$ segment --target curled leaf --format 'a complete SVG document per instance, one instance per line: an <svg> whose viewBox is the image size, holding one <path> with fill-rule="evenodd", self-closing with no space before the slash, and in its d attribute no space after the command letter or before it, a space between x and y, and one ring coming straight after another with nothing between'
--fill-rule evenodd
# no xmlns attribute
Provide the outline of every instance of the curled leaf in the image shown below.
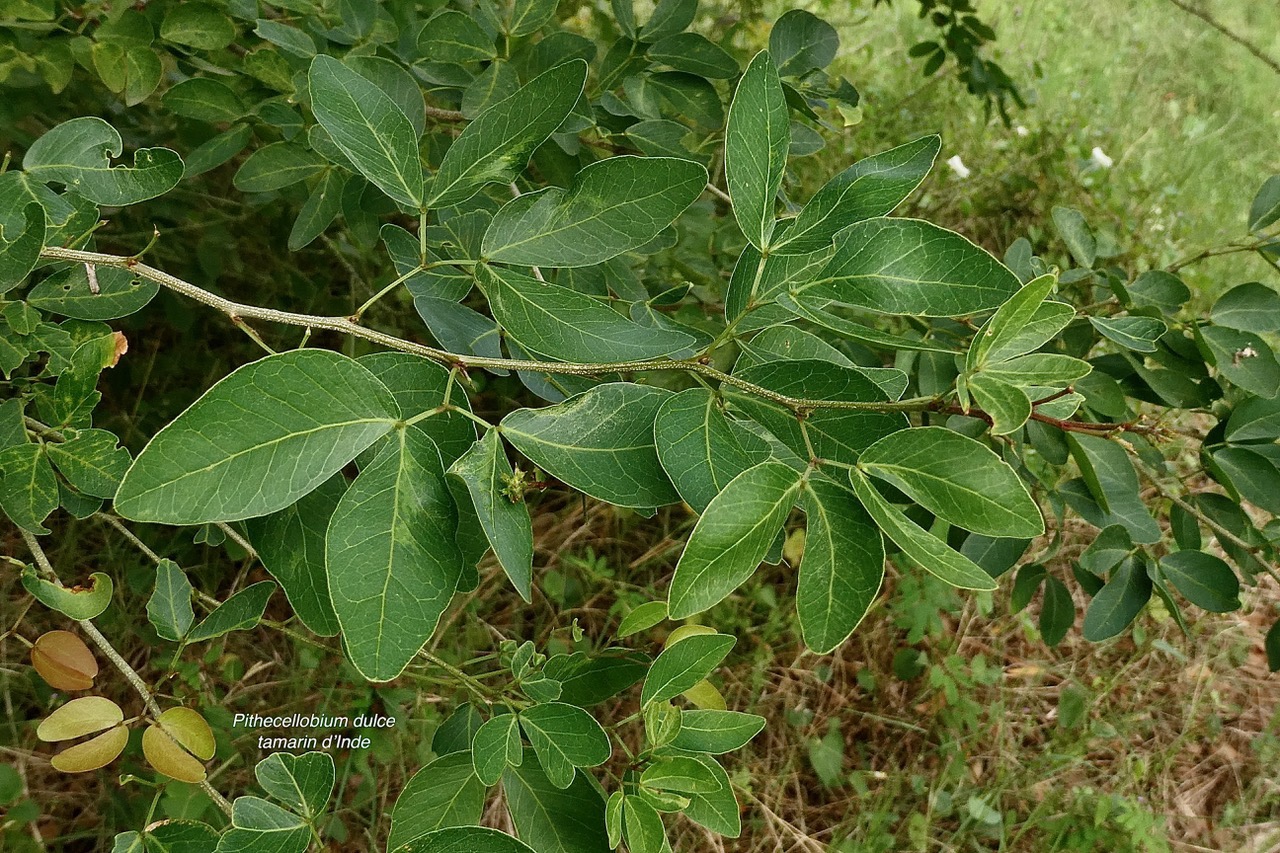
<svg viewBox="0 0 1280 853"><path fill-rule="evenodd" d="M33 569L28 568L22 574L22 585L37 599L48 607L76 620L93 619L105 611L111 602L114 589L112 578L101 572L92 573L88 586L66 587L58 583L39 577Z"/></svg>
<svg viewBox="0 0 1280 853"><path fill-rule="evenodd" d="M98 663L85 643L76 635L66 631L51 631L38 638L31 650L32 663L37 673L52 687L59 690L89 690L99 670Z"/></svg>

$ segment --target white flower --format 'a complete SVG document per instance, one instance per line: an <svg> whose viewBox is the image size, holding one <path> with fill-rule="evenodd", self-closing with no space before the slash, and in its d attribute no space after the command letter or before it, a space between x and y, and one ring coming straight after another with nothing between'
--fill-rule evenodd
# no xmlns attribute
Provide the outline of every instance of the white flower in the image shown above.
<svg viewBox="0 0 1280 853"><path fill-rule="evenodd" d="M971 170L964 164L959 155L954 155L945 162L959 178L966 178L970 176Z"/></svg>
<svg viewBox="0 0 1280 853"><path fill-rule="evenodd" d="M1111 168L1114 164L1113 159L1106 154L1100 147L1095 146L1092 150L1091 155L1091 162L1098 167L1105 169Z"/></svg>
<svg viewBox="0 0 1280 853"><path fill-rule="evenodd" d="M1022 137L1027 137L1030 132L1027 128L1021 125L1017 125L1014 130L1017 136Z"/></svg>

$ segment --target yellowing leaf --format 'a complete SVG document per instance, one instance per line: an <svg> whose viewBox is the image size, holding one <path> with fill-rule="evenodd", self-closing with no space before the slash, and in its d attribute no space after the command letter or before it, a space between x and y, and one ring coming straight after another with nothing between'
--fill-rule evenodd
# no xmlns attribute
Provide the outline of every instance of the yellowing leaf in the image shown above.
<svg viewBox="0 0 1280 853"><path fill-rule="evenodd" d="M161 727L182 746L203 760L212 759L216 745L212 731L203 717L194 710L183 707L175 707L162 712L157 721Z"/></svg>
<svg viewBox="0 0 1280 853"><path fill-rule="evenodd" d="M37 672L50 686L60 690L89 690L99 670L98 664L91 651L79 637L67 631L51 631L38 638L31 650L32 663Z"/></svg>
<svg viewBox="0 0 1280 853"><path fill-rule="evenodd" d="M75 699L57 709L37 727L37 737L43 742L58 742L72 739L107 729L123 721L123 712L116 703L103 697L91 696Z"/></svg>
<svg viewBox="0 0 1280 853"><path fill-rule="evenodd" d="M175 739L158 726L153 725L144 731L142 739L142 748L147 761L159 772L176 780L191 783L197 783L204 780L207 774L203 765L182 748Z"/></svg>
<svg viewBox="0 0 1280 853"><path fill-rule="evenodd" d="M682 694L684 698L700 710L714 710L723 711L727 709L726 701L720 691L709 681L704 679L687 690Z"/></svg>
<svg viewBox="0 0 1280 853"><path fill-rule="evenodd" d="M51 765L60 772L73 773L86 772L98 769L113 761L123 750L128 741L128 729L121 724L91 739L68 748L51 759Z"/></svg>

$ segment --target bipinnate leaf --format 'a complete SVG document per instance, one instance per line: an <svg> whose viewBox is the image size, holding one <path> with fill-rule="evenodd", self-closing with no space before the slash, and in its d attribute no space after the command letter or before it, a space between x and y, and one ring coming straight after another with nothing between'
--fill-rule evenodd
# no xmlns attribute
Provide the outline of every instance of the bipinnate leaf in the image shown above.
<svg viewBox="0 0 1280 853"><path fill-rule="evenodd" d="M554 132L569 114L581 94L587 73L587 64L578 58L547 70L505 99L489 107L470 123L448 149L432 184L428 205L433 208L446 207L468 199L484 186L491 183L509 183L524 168L534 150Z"/></svg>
<svg viewBox="0 0 1280 853"><path fill-rule="evenodd" d="M119 133L107 122L97 117L87 116L69 120L52 128L32 143L23 159L23 171L36 181L62 183L69 189L97 204L112 206L125 206L162 195L177 185L184 172L183 162L175 152L165 148L139 149L134 156L134 166L111 166L110 161L123 153L123 143Z"/></svg>
<svg viewBox="0 0 1280 853"><path fill-rule="evenodd" d="M931 512L972 532L996 537L1031 538L1044 533L1043 518L1023 483L1011 466L983 444L944 427L920 427L897 432L883 438L863 452L859 462L859 469L889 482Z"/></svg>
<svg viewBox="0 0 1280 853"><path fill-rule="evenodd" d="M596 265L646 244L674 222L700 195L707 184L707 169L689 160L667 157L614 156L591 164L579 171L569 189L551 187L513 199L497 212L483 237L483 255L494 262L551 267L579 267Z"/></svg>
<svg viewBox="0 0 1280 853"><path fill-rule="evenodd" d="M115 585L110 577L101 571L92 573L87 586L66 587L59 583L42 578L33 570L28 568L22 572L22 583L25 589L46 606L78 621L95 618L107 609L111 602Z"/></svg>
<svg viewBox="0 0 1280 853"><path fill-rule="evenodd" d="M944 582L961 589L992 590L997 588L995 581L975 563L948 546L945 542L919 526L882 496L864 473L856 469L850 472L850 478L855 494L883 534L895 543L912 560Z"/></svg>
<svg viewBox="0 0 1280 853"><path fill-rule="evenodd" d="M674 644L669 643L650 668L642 688L641 707L675 698L707 677L725 658L736 642L734 637L716 633L689 636Z"/></svg>
<svg viewBox="0 0 1280 853"><path fill-rule="evenodd" d="M662 388L619 382L599 385L558 404L537 409L518 409L509 413L500 424L503 437L546 472L581 492L614 505L647 509L676 502L679 497L660 464L654 442L654 424L657 410L672 393Z"/></svg>
<svg viewBox="0 0 1280 853"><path fill-rule="evenodd" d="M123 712L116 703L103 697L88 696L75 699L58 708L40 723L36 732L38 739L44 742L57 742L74 739L105 730L122 722L124 718Z"/></svg>
<svg viewBox="0 0 1280 853"><path fill-rule="evenodd" d="M939 135L930 135L858 161L831 179L810 199L794 222L771 248L771 255L802 254L828 248L837 232L857 222L887 215L917 188L931 169L942 144Z"/></svg>
<svg viewBox="0 0 1280 853"><path fill-rule="evenodd" d="M856 499L846 490L825 479L815 478L808 481L802 503L807 519L804 554L801 560L796 597L796 607L805 644L814 652L825 654L832 651L847 639L863 618L878 594L883 579L885 554L881 534Z"/></svg>
<svg viewBox="0 0 1280 853"><path fill-rule="evenodd" d="M380 87L333 57L321 55L313 59L308 75L313 112L332 140L368 180L401 205L417 211L423 204L423 176L418 154L417 135L409 119L401 109Z"/></svg>
<svg viewBox="0 0 1280 853"><path fill-rule="evenodd" d="M519 713L520 724L549 780L555 787L566 788L572 783L576 767L594 767L605 762L613 752L608 736L592 716L580 708L566 703L550 702L535 705Z"/></svg>
<svg viewBox="0 0 1280 853"><path fill-rule="evenodd" d="M768 247L776 223L774 209L785 168L790 139L789 111L776 66L767 51L761 51L751 61L738 84L728 115L725 139L726 181L735 217L748 240L759 250Z"/></svg>
<svg viewBox="0 0 1280 853"><path fill-rule="evenodd" d="M389 391L368 369L346 356L320 349L302 349L269 356L234 370L152 438L127 472L116 495L115 510L131 520L173 524L195 524L246 519L284 509L323 483L394 426L401 413Z"/></svg>
<svg viewBox="0 0 1280 853"><path fill-rule="evenodd" d="M710 502L692 532L675 570L668 598L671 618L681 619L706 610L726 597L754 573L789 515L801 487L801 475L789 466L775 461L766 461L744 471L727 484Z"/></svg>
<svg viewBox="0 0 1280 853"><path fill-rule="evenodd" d="M651 359L678 352L694 342L693 337L676 330L641 325L614 310L603 300L557 284L543 282L514 270L482 266L477 269L477 280L489 301L493 316L508 334L529 351L551 359L592 363Z"/></svg>
<svg viewBox="0 0 1280 853"><path fill-rule="evenodd" d="M513 493L507 486L514 473L503 448L498 430L489 430L448 469L450 479L461 484L473 506L486 539L510 581L524 599L530 602L533 550L533 538L531 520L522 495Z"/></svg>
<svg viewBox="0 0 1280 853"><path fill-rule="evenodd" d="M793 289L791 293L861 307L886 314L943 317L960 316L998 307L1022 287L1018 278L991 255L959 234L920 220L882 217L863 220L838 233L835 253L820 273L809 283Z"/></svg>
<svg viewBox="0 0 1280 853"><path fill-rule="evenodd" d="M465 566L455 538L458 517L445 480L439 449L423 431L403 427L360 473L343 496L331 518L326 537L326 562L331 597L351 661L368 680L385 682L399 675L430 637L456 589Z"/></svg>
<svg viewBox="0 0 1280 853"><path fill-rule="evenodd" d="M254 772L259 785L269 794L309 821L324 813L335 782L335 766L331 755L321 752L310 752L300 755L279 752L269 755L257 763Z"/></svg>
<svg viewBox="0 0 1280 853"><path fill-rule="evenodd" d="M99 665L89 648L78 636L67 631L55 630L41 635L32 646L30 654L33 666L38 674L52 687L59 690L86 690L91 688L99 670Z"/></svg>

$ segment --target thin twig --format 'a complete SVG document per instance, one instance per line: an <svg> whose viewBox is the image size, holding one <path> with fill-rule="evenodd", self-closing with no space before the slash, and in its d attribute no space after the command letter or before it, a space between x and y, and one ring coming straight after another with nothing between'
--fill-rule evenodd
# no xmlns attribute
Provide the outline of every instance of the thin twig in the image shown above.
<svg viewBox="0 0 1280 853"><path fill-rule="evenodd" d="M1263 51L1259 46L1227 27L1208 12L1184 0L1168 0L1173 4L1188 13L1200 19L1225 36L1243 47L1278 74L1280 74L1280 62Z"/></svg>

